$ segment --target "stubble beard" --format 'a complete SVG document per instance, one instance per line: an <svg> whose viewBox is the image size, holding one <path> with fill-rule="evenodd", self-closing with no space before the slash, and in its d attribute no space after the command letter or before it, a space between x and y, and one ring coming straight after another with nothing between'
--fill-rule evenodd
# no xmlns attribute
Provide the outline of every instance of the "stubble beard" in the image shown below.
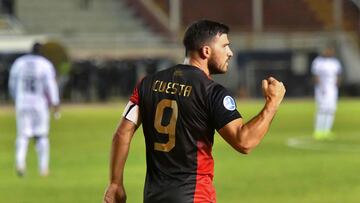
<svg viewBox="0 0 360 203"><path fill-rule="evenodd" d="M228 69L228 65L229 59L227 60L222 64L221 65L217 64L214 60L209 60L208 66L210 74L222 74L226 73Z"/></svg>

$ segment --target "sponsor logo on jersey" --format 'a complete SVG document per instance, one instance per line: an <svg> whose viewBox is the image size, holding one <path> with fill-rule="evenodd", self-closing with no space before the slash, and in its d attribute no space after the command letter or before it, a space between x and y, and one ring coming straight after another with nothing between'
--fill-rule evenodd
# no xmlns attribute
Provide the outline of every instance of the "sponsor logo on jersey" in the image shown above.
<svg viewBox="0 0 360 203"><path fill-rule="evenodd" d="M224 96L223 103L224 107L229 110L232 111L236 109L236 105L234 99L230 96L226 96L225 98Z"/></svg>

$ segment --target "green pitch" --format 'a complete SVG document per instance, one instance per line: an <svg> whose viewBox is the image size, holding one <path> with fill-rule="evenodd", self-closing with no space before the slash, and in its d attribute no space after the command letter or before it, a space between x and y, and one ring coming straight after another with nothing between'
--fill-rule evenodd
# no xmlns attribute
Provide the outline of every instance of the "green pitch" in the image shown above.
<svg viewBox="0 0 360 203"><path fill-rule="evenodd" d="M360 100L350 100L346 99L340 101L334 128L336 134L338 138L333 141L318 142L311 139L314 109L313 100L286 100L278 113L268 134L261 144L249 155L241 155L232 150L220 137L216 136L213 152L215 163L215 184L219 203L237 203L241 202L254 203L356 203L360 201L360 116ZM64 105L62 109L63 117L58 121L52 121L50 140L51 144L51 172L49 178L43 178L38 175L36 156L33 143L29 145L27 175L21 179L15 175L14 164L15 119L13 109L9 107L0 107L0 202L23 203L38 203L47 202L58 203L101 202L108 179L108 164L111 139L123 109L123 102L100 105ZM145 160L144 143L141 130L139 130L134 138L126 168L125 182L129 203L137 203L142 202L142 192L145 170ZM249 120L262 106L262 101L238 101L238 108L245 120Z"/></svg>

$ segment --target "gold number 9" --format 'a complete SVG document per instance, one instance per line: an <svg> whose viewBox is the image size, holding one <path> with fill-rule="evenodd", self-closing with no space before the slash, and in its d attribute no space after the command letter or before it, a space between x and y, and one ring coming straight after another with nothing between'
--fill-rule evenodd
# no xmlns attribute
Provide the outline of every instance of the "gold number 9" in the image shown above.
<svg viewBox="0 0 360 203"><path fill-rule="evenodd" d="M167 143L161 143L155 142L154 145L154 149L158 151L169 152L175 145L175 137L176 125L178 114L178 107L176 101L174 100L166 99L162 99L158 104L156 110L154 125L155 128L159 133L167 135L169 139ZM171 108L172 112L170 120L168 125L164 126L161 122L163 118L164 110L166 108Z"/></svg>

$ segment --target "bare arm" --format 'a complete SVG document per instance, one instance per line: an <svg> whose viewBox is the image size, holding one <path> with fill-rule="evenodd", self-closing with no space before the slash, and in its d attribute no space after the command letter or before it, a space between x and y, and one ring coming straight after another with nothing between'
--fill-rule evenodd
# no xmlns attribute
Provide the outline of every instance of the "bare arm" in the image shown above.
<svg viewBox="0 0 360 203"><path fill-rule="evenodd" d="M249 153L252 149L258 145L265 135L269 128L272 120L275 115L280 104L284 96L285 92L284 84L271 77L266 80L263 80L262 83L263 93L266 101L264 107L259 114L252 118L251 120L244 124L242 119L237 119L229 123L219 130L220 135L235 149L240 152L245 154Z"/></svg>
<svg viewBox="0 0 360 203"><path fill-rule="evenodd" d="M337 77L336 85L339 87L340 87L342 80L341 74L338 74Z"/></svg>
<svg viewBox="0 0 360 203"><path fill-rule="evenodd" d="M132 122L124 118L123 117L114 135L112 142L111 156L110 173L110 183L105 194L104 199L104 203L126 203L126 195L123 183L123 175L125 163L128 155L131 140L137 128L137 126Z"/></svg>
<svg viewBox="0 0 360 203"><path fill-rule="evenodd" d="M55 119L58 120L61 118L60 105L58 104L59 105L52 106L52 108L53 114Z"/></svg>
<svg viewBox="0 0 360 203"><path fill-rule="evenodd" d="M319 83L319 77L316 75L313 76L313 81L314 85L320 84Z"/></svg>

